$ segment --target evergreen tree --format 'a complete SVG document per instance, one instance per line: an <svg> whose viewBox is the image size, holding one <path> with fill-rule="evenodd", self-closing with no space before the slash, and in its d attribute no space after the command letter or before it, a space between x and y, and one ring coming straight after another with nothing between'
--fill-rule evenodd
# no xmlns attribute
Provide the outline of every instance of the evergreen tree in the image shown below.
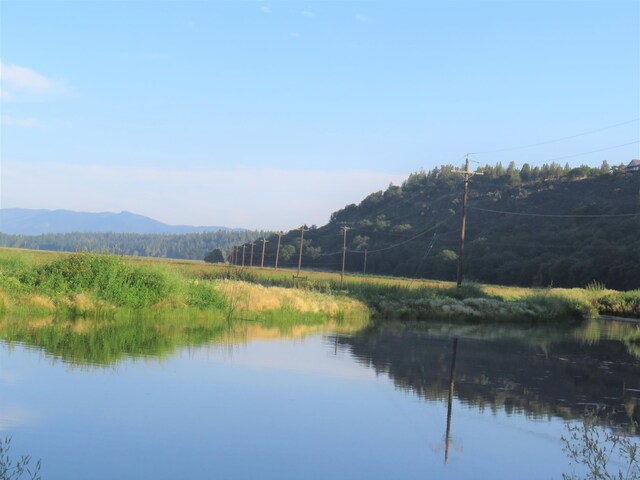
<svg viewBox="0 0 640 480"><path fill-rule="evenodd" d="M221 249L215 249L205 255L204 260L205 262L210 263L225 263L225 256Z"/></svg>

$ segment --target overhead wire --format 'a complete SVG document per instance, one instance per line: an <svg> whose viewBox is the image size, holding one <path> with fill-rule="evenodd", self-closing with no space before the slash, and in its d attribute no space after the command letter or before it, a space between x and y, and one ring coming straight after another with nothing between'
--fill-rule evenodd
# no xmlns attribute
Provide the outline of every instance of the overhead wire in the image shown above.
<svg viewBox="0 0 640 480"><path fill-rule="evenodd" d="M521 212L517 212L497 210L478 207L468 206L468 209L493 213L512 215L520 216L535 217L560 218L597 218L620 217L633 217L640 216L640 213L612 214L542 214Z"/></svg>
<svg viewBox="0 0 640 480"><path fill-rule="evenodd" d="M413 276L417 278L419 272L421 268L432 249L435 243L437 235L437 229L434 233L431 243L423 256L417 266L415 272Z"/></svg>
<svg viewBox="0 0 640 480"><path fill-rule="evenodd" d="M437 223L431 227L403 241L398 243L381 248L372 250L366 250L370 254L388 250L405 244L418 238L435 229L439 226L445 223L448 219L442 221ZM353 253L365 253L357 250L347 250L348 252Z"/></svg>
<svg viewBox="0 0 640 480"><path fill-rule="evenodd" d="M631 120L607 126L581 133L550 140L528 144L512 147L503 148L476 152L469 152L469 154L478 155L494 153L498 153L522 149L554 143L595 133L640 121L640 117Z"/></svg>
<svg viewBox="0 0 640 480"><path fill-rule="evenodd" d="M573 158L586 155L615 149L620 148L631 145L640 143L640 140L636 140L631 142L606 147L594 150L579 153L557 157L538 161L526 162L533 165L561 160L566 159Z"/></svg>

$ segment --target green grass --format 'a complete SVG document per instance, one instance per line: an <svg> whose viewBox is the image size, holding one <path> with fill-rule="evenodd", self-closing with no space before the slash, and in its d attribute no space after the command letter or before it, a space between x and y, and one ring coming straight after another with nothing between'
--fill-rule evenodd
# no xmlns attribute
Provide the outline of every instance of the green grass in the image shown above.
<svg viewBox="0 0 640 480"><path fill-rule="evenodd" d="M229 316L239 313L291 312L321 314L333 317L369 312L373 318L411 320L456 319L498 321L530 320L539 321L555 321L590 318L600 313L620 316L639 317L640 291L620 292L590 286L584 289L533 289L468 283L459 288L450 282L356 275L347 275L341 287L339 274L327 272L304 272L305 280L294 279L295 270L264 268L244 268L193 261L156 259L80 253L74 254L8 249L0 249L0 313L61 314L71 316L108 316L117 311L149 310L153 313L165 310L223 311Z"/></svg>
<svg viewBox="0 0 640 480"><path fill-rule="evenodd" d="M602 313L615 316L640 318L640 290L633 290L635 291L608 293L598 298L597 299L598 310Z"/></svg>

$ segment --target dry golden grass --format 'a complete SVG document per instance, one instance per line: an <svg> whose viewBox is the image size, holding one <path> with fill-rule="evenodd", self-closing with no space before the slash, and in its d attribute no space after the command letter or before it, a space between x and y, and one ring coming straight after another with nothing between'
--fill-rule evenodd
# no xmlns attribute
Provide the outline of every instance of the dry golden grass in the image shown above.
<svg viewBox="0 0 640 480"><path fill-rule="evenodd" d="M265 287L261 285L238 281L228 280L216 281L214 286L225 298L229 305L233 305L240 311L262 312L276 310L287 310L302 313L319 313L334 316L341 312L367 312L367 307L356 300L344 297L329 296L316 292L278 287Z"/></svg>
<svg viewBox="0 0 640 480"><path fill-rule="evenodd" d="M51 312L55 311L56 307L53 301L49 298L37 295L33 295L28 297L28 301L30 306L35 307L39 309L44 309Z"/></svg>

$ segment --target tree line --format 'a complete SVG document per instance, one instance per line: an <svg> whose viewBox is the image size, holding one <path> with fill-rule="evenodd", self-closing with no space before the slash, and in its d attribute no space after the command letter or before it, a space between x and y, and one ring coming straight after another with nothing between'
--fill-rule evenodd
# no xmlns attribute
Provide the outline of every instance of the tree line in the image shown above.
<svg viewBox="0 0 640 480"><path fill-rule="evenodd" d="M195 259L202 260L206 254L214 249L229 251L232 245L251 241L266 236L268 232L243 230L233 231L221 231L185 234L143 234L121 233L81 233L47 234L34 236L24 235L11 235L0 233L0 246L7 247L73 252L80 251L87 251L108 253L121 255L159 257L181 259Z"/></svg>

